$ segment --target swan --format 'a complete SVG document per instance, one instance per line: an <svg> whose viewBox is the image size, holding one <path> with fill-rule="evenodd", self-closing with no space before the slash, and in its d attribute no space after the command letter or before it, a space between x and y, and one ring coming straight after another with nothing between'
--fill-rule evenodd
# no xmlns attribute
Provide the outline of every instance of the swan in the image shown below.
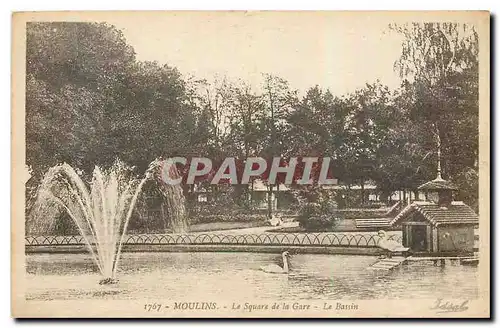
<svg viewBox="0 0 500 328"><path fill-rule="evenodd" d="M270 273L286 274L289 272L289 268L288 259L290 255L288 251L286 251L282 253L283 267L278 266L280 265L272 264L262 267L259 269L265 272Z"/></svg>
<svg viewBox="0 0 500 328"><path fill-rule="evenodd" d="M377 246L390 252L404 252L409 250L409 248L404 246L396 241L392 240L388 240L388 238L387 234L384 230L380 230L379 232L378 230L378 235L380 238L378 242L377 241Z"/></svg>

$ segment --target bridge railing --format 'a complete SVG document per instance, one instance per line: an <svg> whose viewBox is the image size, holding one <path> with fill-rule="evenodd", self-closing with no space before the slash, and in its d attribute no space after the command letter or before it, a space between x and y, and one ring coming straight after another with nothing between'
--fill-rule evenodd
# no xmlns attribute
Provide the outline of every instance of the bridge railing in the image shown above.
<svg viewBox="0 0 500 328"><path fill-rule="evenodd" d="M218 244L241 245L272 245L295 246L333 246L356 247L375 247L380 237L374 234L319 233L279 233L245 234L203 233L197 234L142 234L126 235L124 238L124 244L148 245L207 245ZM25 238L25 246L48 246L71 245L85 245L84 237L78 236L29 236ZM401 243L402 237L398 235L391 235L387 238Z"/></svg>

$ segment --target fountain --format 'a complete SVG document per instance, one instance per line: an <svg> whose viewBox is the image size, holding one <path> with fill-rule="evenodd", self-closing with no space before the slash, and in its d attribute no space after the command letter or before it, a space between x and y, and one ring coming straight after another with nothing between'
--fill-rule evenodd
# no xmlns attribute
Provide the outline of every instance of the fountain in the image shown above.
<svg viewBox="0 0 500 328"><path fill-rule="evenodd" d="M64 209L73 220L78 228L91 255L93 260L103 277L99 284L112 284L117 282L116 275L124 237L133 210L139 194L144 184L152 175L154 170L159 167L160 161L156 160L151 163L146 171L144 178L140 179L134 177L130 169L122 162L117 160L109 170L103 170L96 166L93 172L93 177L88 187L77 171L68 164L64 163L51 168L45 175L39 190L39 196L43 203L54 202Z"/></svg>

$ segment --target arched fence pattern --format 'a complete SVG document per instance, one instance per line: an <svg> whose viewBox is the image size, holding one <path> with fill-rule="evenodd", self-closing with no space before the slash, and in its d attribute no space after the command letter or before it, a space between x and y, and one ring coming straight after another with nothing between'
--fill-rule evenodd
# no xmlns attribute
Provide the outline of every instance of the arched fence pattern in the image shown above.
<svg viewBox="0 0 500 328"><path fill-rule="evenodd" d="M201 233L199 234L147 234L127 235L124 239L124 244L149 245L210 245L214 244L237 245L261 245L306 246L334 246L357 247L375 247L380 237L375 234L335 233L279 233L245 234ZM83 236L36 236L36 237L25 237L25 245L30 246L84 245L85 243ZM387 238L401 243L402 239L401 235L391 235Z"/></svg>

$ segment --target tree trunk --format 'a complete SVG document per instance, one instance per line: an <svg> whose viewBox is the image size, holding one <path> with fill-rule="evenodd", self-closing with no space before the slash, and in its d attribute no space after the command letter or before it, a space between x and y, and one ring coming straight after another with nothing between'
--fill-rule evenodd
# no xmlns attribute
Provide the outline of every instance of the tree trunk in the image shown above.
<svg viewBox="0 0 500 328"><path fill-rule="evenodd" d="M250 203L250 208L253 209L254 209L254 179L252 179L251 182L251 192L249 201Z"/></svg>
<svg viewBox="0 0 500 328"><path fill-rule="evenodd" d="M268 193L268 200L267 198L268 204L268 214L267 212L268 219L272 219L273 209L273 203L272 199L273 189L273 185L270 184L269 186Z"/></svg>
<svg viewBox="0 0 500 328"><path fill-rule="evenodd" d="M186 200L184 195L182 186L179 184L173 185L162 183L161 189L164 196L168 214L170 221L170 225L174 233L186 233L188 230L187 213L185 204ZM173 173L175 179L179 174L174 165L171 170L175 172Z"/></svg>
<svg viewBox="0 0 500 328"><path fill-rule="evenodd" d="M275 195L276 208L277 212L279 210L278 208L278 204L279 198L278 200L279 192L279 182L276 186L276 197Z"/></svg>
<svg viewBox="0 0 500 328"><path fill-rule="evenodd" d="M365 203L365 189L364 191L365 183L364 178L362 178L361 181L361 206L363 207Z"/></svg>

